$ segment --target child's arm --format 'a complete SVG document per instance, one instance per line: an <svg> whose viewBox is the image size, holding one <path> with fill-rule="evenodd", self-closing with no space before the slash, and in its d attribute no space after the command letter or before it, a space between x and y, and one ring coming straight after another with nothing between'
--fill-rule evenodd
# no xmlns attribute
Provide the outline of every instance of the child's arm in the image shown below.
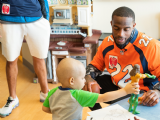
<svg viewBox="0 0 160 120"><path fill-rule="evenodd" d="M42 105L42 109L44 112L51 113L51 112L50 108L43 106Z"/></svg>
<svg viewBox="0 0 160 120"><path fill-rule="evenodd" d="M105 102L111 101L124 96L128 94L135 93L133 94L138 94L139 92L139 88L138 90L139 86L138 83L128 83L125 87L116 91L108 92L107 92L103 94L99 94L99 96L96 103Z"/></svg>

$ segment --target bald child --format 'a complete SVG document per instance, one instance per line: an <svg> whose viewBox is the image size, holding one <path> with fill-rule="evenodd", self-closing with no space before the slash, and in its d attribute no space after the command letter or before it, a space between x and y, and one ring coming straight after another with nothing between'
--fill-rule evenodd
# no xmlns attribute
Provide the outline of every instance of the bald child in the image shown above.
<svg viewBox="0 0 160 120"><path fill-rule="evenodd" d="M139 90L134 88L139 88L139 87L138 83L129 83L123 88L116 91L108 92L104 94L93 93L91 92L80 90L84 87L85 83L85 77L86 71L84 66L80 61L70 58L66 58L62 60L61 60L57 67L56 71L58 79L62 86L59 86L53 89L49 92L47 97L44 103L43 102L42 110L48 113L52 113L52 120L81 120L82 118L82 113L83 107L93 107L95 103L106 102L116 99L131 93L138 94Z"/></svg>

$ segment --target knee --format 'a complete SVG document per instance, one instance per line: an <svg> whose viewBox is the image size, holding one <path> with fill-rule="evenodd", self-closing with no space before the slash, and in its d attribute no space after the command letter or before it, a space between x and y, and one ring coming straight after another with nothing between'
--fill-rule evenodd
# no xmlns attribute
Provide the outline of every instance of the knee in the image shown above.
<svg viewBox="0 0 160 120"><path fill-rule="evenodd" d="M45 63L44 59L40 59L40 58L33 57L33 63L36 64L44 64Z"/></svg>
<svg viewBox="0 0 160 120"><path fill-rule="evenodd" d="M12 67L17 65L17 61L16 60L14 61L7 61L6 66L8 67Z"/></svg>

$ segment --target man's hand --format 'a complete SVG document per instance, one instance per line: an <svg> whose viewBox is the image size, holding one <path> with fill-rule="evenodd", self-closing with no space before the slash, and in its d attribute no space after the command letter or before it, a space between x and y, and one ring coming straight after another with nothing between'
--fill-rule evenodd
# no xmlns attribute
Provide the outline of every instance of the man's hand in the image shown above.
<svg viewBox="0 0 160 120"><path fill-rule="evenodd" d="M146 92L142 95L142 104L145 105L150 106L154 106L159 102L160 92L160 91L156 90L150 90Z"/></svg>
<svg viewBox="0 0 160 120"><path fill-rule="evenodd" d="M92 92L91 85L96 84L99 84L93 79L92 79L90 75L86 75L85 77L86 81L85 86L84 85L83 90ZM99 87L100 90L102 88L98 85Z"/></svg>

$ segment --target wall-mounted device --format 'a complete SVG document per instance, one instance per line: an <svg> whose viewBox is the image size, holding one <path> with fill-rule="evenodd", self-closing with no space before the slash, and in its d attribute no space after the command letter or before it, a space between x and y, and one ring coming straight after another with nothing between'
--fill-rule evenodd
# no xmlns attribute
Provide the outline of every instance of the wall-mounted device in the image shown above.
<svg viewBox="0 0 160 120"><path fill-rule="evenodd" d="M54 19L70 19L71 17L70 9L54 9Z"/></svg>
<svg viewBox="0 0 160 120"><path fill-rule="evenodd" d="M52 7L54 11L54 15L53 24L64 25L72 25L73 24L72 13L72 7L70 6L55 6L53 7Z"/></svg>

